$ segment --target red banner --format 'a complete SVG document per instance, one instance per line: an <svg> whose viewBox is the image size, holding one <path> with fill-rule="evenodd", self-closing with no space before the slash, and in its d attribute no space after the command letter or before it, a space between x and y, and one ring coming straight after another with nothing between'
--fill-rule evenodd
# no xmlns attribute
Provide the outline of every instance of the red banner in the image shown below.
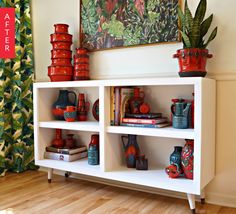
<svg viewBox="0 0 236 214"><path fill-rule="evenodd" d="M15 58L15 9L13 8L0 8L0 58Z"/></svg>

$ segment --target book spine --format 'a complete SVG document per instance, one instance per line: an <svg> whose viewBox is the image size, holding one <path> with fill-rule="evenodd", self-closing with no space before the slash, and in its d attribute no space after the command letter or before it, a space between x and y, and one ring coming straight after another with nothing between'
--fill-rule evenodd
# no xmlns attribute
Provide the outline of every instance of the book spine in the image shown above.
<svg viewBox="0 0 236 214"><path fill-rule="evenodd" d="M44 158L48 159L57 160L61 160L67 162L75 161L76 160L87 157L87 150L86 152L82 152L77 154L71 155L62 154L58 153L49 152L45 152L44 157Z"/></svg>
<svg viewBox="0 0 236 214"><path fill-rule="evenodd" d="M160 128L164 127L169 126L169 123L161 124L139 124L127 123L123 123L120 125L130 127L135 127L150 128Z"/></svg>
<svg viewBox="0 0 236 214"><path fill-rule="evenodd" d="M114 87L112 85L110 88L110 124L113 125L114 125L114 121L115 107L114 91Z"/></svg>
<svg viewBox="0 0 236 214"><path fill-rule="evenodd" d="M166 118L154 119L145 119L129 118L123 118L122 121L123 123L127 123L142 124L152 124L154 125L160 123L166 122L167 120Z"/></svg>
<svg viewBox="0 0 236 214"><path fill-rule="evenodd" d="M115 110L114 121L114 125L118 126L120 121L119 122L120 114L120 87L115 87Z"/></svg>

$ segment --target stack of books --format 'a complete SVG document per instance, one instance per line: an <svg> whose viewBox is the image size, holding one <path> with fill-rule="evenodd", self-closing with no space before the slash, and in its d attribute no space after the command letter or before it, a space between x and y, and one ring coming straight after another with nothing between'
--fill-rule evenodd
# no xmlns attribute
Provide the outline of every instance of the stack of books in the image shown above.
<svg viewBox="0 0 236 214"><path fill-rule="evenodd" d="M46 159L59 160L69 162L75 161L80 159L85 158L88 156L87 147L85 146L79 146L71 149L65 148L57 148L52 146L48 146L47 148L46 146L46 150L44 154L44 158Z"/></svg>
<svg viewBox="0 0 236 214"><path fill-rule="evenodd" d="M121 125L124 126L135 127L154 128L160 128L165 127L170 125L167 118L166 117L162 117L162 114L160 113L139 114L134 114L126 113L124 118L122 118L122 122Z"/></svg>

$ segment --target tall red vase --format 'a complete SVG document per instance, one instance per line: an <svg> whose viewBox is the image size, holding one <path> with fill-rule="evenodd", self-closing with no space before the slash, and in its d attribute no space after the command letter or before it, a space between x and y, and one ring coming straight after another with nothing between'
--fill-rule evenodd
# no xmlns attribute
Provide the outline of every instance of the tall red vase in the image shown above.
<svg viewBox="0 0 236 214"><path fill-rule="evenodd" d="M194 140L192 140L186 139L186 143L182 150L181 157L181 163L182 167L185 177L189 179L193 179L193 174L194 170L193 165L194 167Z"/></svg>

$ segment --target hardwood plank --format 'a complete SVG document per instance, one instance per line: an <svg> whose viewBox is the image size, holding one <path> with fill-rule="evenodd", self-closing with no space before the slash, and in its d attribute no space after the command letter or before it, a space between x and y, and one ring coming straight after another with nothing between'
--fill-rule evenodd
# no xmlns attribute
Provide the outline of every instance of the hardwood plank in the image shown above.
<svg viewBox="0 0 236 214"><path fill-rule="evenodd" d="M171 214L186 214L190 212L187 200L178 199L147 193L125 189L70 178L66 179L64 176L53 175L53 180L51 184L47 184L47 173L38 171L29 171L20 174L8 173L6 177L0 178L0 214L6 214L10 213L19 214L88 214ZM236 209L208 204L202 205L197 202L197 213L228 214L236 214Z"/></svg>

